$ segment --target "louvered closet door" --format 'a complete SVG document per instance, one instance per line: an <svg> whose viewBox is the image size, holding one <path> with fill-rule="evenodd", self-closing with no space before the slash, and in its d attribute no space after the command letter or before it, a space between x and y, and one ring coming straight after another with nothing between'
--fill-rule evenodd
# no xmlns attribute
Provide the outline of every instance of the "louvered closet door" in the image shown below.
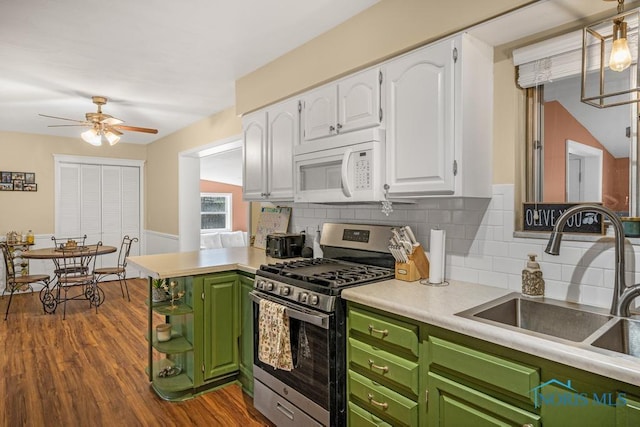
<svg viewBox="0 0 640 427"><path fill-rule="evenodd" d="M56 234L63 237L87 235L87 243L93 244L101 240L104 245L114 246L119 249L124 235L140 238L140 168L136 166L99 165L70 163L60 163ZM106 266L117 265L118 252L102 256L97 259L96 266ZM140 254L139 242L132 246L131 255Z"/></svg>
<svg viewBox="0 0 640 427"><path fill-rule="evenodd" d="M102 216L101 212L102 208L101 201L101 165L92 165L84 164L80 166L81 177L80 186L81 192L80 229L78 235L81 233L87 235L86 244L94 244L102 239Z"/></svg>

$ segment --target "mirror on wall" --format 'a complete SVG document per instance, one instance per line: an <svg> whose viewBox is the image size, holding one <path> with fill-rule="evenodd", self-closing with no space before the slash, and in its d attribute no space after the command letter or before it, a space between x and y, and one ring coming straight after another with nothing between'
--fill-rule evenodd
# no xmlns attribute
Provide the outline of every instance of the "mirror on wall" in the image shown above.
<svg viewBox="0 0 640 427"><path fill-rule="evenodd" d="M596 108L580 101L581 81L580 74L545 82L528 91L530 102L538 112L529 117L533 140L528 151L528 163L533 171L529 175L527 202L599 202L623 216L637 216L638 197L635 193L637 140L635 120L636 106L632 104L606 108ZM621 75L615 84L623 87L629 84L628 76Z"/></svg>

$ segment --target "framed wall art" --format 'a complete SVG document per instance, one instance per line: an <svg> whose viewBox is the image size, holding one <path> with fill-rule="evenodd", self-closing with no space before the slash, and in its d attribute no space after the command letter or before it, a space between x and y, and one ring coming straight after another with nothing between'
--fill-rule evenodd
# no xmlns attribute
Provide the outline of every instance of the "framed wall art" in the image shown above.
<svg viewBox="0 0 640 427"><path fill-rule="evenodd" d="M4 171L0 171L0 191L27 191L32 192L37 191L37 184L35 180L35 172Z"/></svg>

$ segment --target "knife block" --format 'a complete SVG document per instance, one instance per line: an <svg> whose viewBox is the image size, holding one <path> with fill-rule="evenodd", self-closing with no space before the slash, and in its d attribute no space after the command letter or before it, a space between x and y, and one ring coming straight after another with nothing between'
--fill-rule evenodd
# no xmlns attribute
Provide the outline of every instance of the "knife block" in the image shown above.
<svg viewBox="0 0 640 427"><path fill-rule="evenodd" d="M414 261L410 260L408 263L404 263L398 262L395 263L395 278L399 280L408 281L412 282L421 279Z"/></svg>
<svg viewBox="0 0 640 427"><path fill-rule="evenodd" d="M395 267L395 278L399 280L408 281L415 281L421 279L425 279L429 277L429 262L421 245L418 245L413 247L413 252L408 256L409 260L407 263L402 263L396 262Z"/></svg>

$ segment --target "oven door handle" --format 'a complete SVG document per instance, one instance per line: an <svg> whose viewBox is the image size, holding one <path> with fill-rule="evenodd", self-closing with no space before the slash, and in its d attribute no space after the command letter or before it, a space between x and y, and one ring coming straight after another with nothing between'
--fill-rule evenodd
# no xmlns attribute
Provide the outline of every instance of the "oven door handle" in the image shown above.
<svg viewBox="0 0 640 427"><path fill-rule="evenodd" d="M303 311L298 308L292 306L281 301L275 301L271 299L262 297L251 291L249 294L250 299L255 303L259 304L261 300L265 300L275 302L278 304L285 306L286 312L289 317L327 329L329 328L329 315L324 314L314 311L307 310Z"/></svg>

